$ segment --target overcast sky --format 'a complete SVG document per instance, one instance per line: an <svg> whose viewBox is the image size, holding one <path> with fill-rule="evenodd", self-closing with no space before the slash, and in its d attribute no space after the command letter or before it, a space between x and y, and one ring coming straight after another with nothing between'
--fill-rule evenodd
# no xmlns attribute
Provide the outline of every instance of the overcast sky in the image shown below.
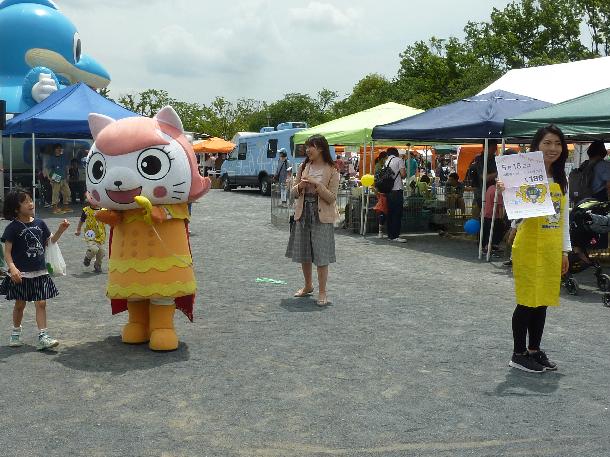
<svg viewBox="0 0 610 457"><path fill-rule="evenodd" d="M375 72L391 77L397 73L400 52L413 42L431 37L462 36L462 29L468 20L487 20L493 7L504 7L509 0L246 0L174 0L170 1L150 0L55 0L59 7L75 24L82 38L83 50L104 65L113 78L110 87L112 97L149 88L165 89L176 99L207 103L218 94L233 100L243 97L272 101L290 92L315 93L322 88L336 90L342 96L347 95L355 83L368 73Z"/></svg>

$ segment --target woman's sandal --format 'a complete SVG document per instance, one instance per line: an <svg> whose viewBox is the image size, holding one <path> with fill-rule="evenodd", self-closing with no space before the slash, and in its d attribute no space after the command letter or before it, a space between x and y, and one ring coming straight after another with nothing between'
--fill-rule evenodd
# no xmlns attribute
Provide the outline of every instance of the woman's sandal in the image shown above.
<svg viewBox="0 0 610 457"><path fill-rule="evenodd" d="M311 290L307 291L306 292L305 288L300 288L294 295L294 297L299 298L307 297L308 296L312 295L312 294L314 290L313 287Z"/></svg>
<svg viewBox="0 0 610 457"><path fill-rule="evenodd" d="M326 296L324 299L318 298L317 303L318 306L323 307L328 306L330 302Z"/></svg>

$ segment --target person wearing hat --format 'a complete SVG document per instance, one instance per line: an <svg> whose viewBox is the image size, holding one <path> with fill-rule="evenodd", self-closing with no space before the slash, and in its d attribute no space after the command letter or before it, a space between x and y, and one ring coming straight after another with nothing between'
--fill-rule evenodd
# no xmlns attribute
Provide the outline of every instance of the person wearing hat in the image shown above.
<svg viewBox="0 0 610 457"><path fill-rule="evenodd" d="M288 167L287 154L286 149L282 148L279 151L279 159L276 174L275 172L274 180L279 183L280 189L280 196L282 205L287 205L287 191L286 182L288 175Z"/></svg>

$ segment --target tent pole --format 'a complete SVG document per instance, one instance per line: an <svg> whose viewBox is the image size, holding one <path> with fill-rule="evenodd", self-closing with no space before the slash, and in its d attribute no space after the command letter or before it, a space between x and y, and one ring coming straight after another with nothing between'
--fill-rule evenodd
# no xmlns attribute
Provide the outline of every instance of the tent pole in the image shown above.
<svg viewBox="0 0 610 457"><path fill-rule="evenodd" d="M4 143L3 130L4 129L0 128L0 150L1 170L0 168L1 184L2 186L0 190L2 200L4 200L4 189L5 191L4 182L4 163L5 165L4 156ZM2 115L6 117L4 113Z"/></svg>
<svg viewBox="0 0 610 457"><path fill-rule="evenodd" d="M361 195L361 203L360 226L360 231L361 235L365 235L364 219L365 209L365 194L364 196L365 187L361 185L362 190ZM362 177L366 172L366 141L363 145L363 151L362 158L363 162L362 167Z"/></svg>
<svg viewBox="0 0 610 457"><path fill-rule="evenodd" d="M36 200L35 187L36 182L35 181L36 174L35 153L35 135L36 134L32 133L32 163L33 167L32 174L32 199L35 203Z"/></svg>
<svg viewBox="0 0 610 457"><path fill-rule="evenodd" d="M12 191L13 187L13 173L12 152L12 135L10 135L9 138L9 168L10 166L9 173L9 191Z"/></svg>
<svg viewBox="0 0 610 457"><path fill-rule="evenodd" d="M487 253L486 260L488 262L490 261L491 255L492 240L493 236L497 209L498 203L498 189L497 185L495 186L494 203L492 217L489 236ZM502 138L502 142L501 155L504 156L506 147L506 142L505 138Z"/></svg>
<svg viewBox="0 0 610 457"><path fill-rule="evenodd" d="M482 187L481 191L482 193L482 202L480 212L480 222L479 245L479 252L478 256L479 260L482 259L483 237L484 212L487 181L487 176L489 148L489 139L485 137L484 150L484 156L483 158L484 162L483 166Z"/></svg>

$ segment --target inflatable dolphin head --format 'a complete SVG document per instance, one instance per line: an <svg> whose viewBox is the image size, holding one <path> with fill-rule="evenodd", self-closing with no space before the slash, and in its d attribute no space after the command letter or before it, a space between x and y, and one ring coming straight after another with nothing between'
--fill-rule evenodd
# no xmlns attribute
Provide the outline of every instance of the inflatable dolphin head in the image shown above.
<svg viewBox="0 0 610 457"><path fill-rule="evenodd" d="M110 82L110 77L107 71L91 57L83 53L83 46L77 30L73 23L61 13L52 0L2 0L0 4L0 99L7 99L7 111L15 113L21 112L36 104L36 99L31 92L34 85L39 82L41 72L56 83L57 88L81 82L95 88L105 88Z"/></svg>

